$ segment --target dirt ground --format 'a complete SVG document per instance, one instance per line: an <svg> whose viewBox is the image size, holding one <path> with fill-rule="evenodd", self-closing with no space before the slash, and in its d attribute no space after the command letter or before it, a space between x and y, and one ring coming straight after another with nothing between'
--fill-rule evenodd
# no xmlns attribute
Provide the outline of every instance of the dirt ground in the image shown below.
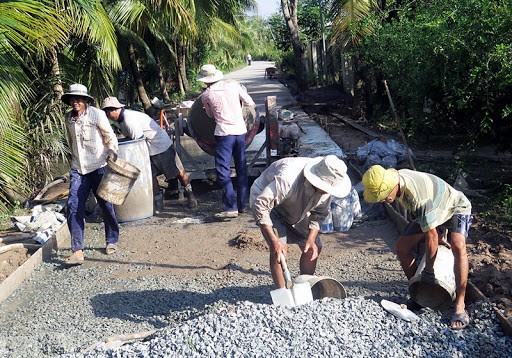
<svg viewBox="0 0 512 358"><path fill-rule="evenodd" d="M121 224L121 252L113 258L88 260L84 265L108 264L112 260L125 264L124 277L135 277L163 273L178 275L201 275L207 272L218 272L219 279L226 279L226 267L253 273L262 269L265 273L268 265L268 255L266 246L250 214L244 214L233 220L220 222L212 219L212 213L221 210L221 193L216 184L204 181L193 183L200 207L191 213L186 207L186 202L180 201L172 191L166 192L165 210L151 219ZM509 232L500 232L485 223L475 212L476 219L468 241L468 253L470 265L470 279L484 294L503 308L512 307L512 238ZM299 98L303 109L324 128L348 156L348 161L358 168L354 158L355 150L374 138L369 135L328 114L333 112L340 116L350 116L350 112L340 92L332 88L310 91ZM398 233L389 220L381 220L357 226L346 233L336 233L323 236L330 248L323 253L322 260L337 260L337 252L358 251L372 248L381 253L378 259L392 259L392 252ZM0 283L32 254L21 249L0 255ZM429 148L415 151L417 160L441 162L435 158L449 156L450 152L445 150L439 152ZM103 235L103 225L92 223L87 225L86 237ZM298 258L299 251L290 249L290 259ZM13 231L0 233L0 236L12 235ZM327 274L320 265L318 274ZM68 253L60 251L59 257ZM472 172L473 176L479 176L478 172ZM94 222L94 215L88 220Z"/></svg>

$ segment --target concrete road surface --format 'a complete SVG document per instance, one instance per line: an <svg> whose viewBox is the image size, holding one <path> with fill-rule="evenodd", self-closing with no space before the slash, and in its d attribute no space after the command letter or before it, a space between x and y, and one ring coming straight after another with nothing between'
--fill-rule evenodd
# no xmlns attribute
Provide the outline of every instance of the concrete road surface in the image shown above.
<svg viewBox="0 0 512 358"><path fill-rule="evenodd" d="M265 101L268 96L276 96L277 108L279 109L284 106L292 107L296 100L287 88L275 78L270 79L265 77L265 69L274 66L274 62L264 61L253 61L251 65L246 66L236 71L224 74L224 79L236 80L246 87L248 92L255 102L260 116L265 116ZM334 154L341 158L345 157L341 150L324 131L299 108L291 109L301 128L301 137L299 141L299 156L313 157ZM185 135L180 138L180 142L186 152L179 154L191 179L203 179L207 178L214 179L214 157L202 151L192 138ZM265 130L256 135L247 149L247 159L248 165L265 142ZM249 174L257 176L265 168L266 158L265 149L257 158L256 163Z"/></svg>

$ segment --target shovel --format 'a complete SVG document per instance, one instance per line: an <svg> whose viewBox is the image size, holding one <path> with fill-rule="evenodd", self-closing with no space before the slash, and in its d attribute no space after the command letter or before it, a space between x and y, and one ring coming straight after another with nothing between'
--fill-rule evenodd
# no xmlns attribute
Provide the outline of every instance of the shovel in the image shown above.
<svg viewBox="0 0 512 358"><path fill-rule="evenodd" d="M296 306L313 301L312 291L309 282L298 283L294 284L291 278L284 255L280 255L280 261L281 267L283 271L283 275L285 280L285 287L274 290L271 291L271 295L274 305L293 307Z"/></svg>

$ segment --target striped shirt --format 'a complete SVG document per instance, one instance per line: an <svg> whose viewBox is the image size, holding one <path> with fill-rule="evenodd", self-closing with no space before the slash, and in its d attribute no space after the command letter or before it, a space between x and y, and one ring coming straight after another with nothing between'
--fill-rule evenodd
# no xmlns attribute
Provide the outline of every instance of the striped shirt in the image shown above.
<svg viewBox="0 0 512 358"><path fill-rule="evenodd" d="M106 165L106 155L108 150L111 149L117 153L118 149L118 141L109 122L104 111L98 109L92 106L87 106L85 113L81 114L78 119L75 120L70 111L66 116L66 124L69 147L72 155L71 164L71 169L77 170L80 174L84 175L94 171Z"/></svg>
<svg viewBox="0 0 512 358"><path fill-rule="evenodd" d="M310 228L320 229L320 224L328 214L330 209L331 195L318 192L305 178L303 172L305 166L314 158L297 157L281 159L271 164L254 182L250 191L250 204L257 224L273 226L269 213L274 210L289 224L302 233L307 236Z"/></svg>
<svg viewBox="0 0 512 358"><path fill-rule="evenodd" d="M166 131L159 126L156 121L146 114L141 112L127 109L123 109L118 122L123 135L131 139L138 139L144 137L148 146L149 155L153 156L164 152L172 145L172 141Z"/></svg>
<svg viewBox="0 0 512 358"><path fill-rule="evenodd" d="M408 210L413 216L414 221L419 224L423 232L433 229L449 220L455 215L471 215L471 204L463 193L455 189L437 176L430 174L406 169L398 170L400 183L399 197L397 196L396 201Z"/></svg>

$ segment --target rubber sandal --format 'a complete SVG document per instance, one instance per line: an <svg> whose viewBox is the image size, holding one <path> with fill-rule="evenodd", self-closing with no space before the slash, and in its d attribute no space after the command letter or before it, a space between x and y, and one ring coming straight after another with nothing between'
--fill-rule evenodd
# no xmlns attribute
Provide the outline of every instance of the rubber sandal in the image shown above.
<svg viewBox="0 0 512 358"><path fill-rule="evenodd" d="M464 329L469 325L470 321L469 315L468 315L467 311L465 311L461 313L455 313L453 314L451 319L450 328L453 330L460 330ZM458 322L462 323L462 325L453 327L453 325Z"/></svg>
<svg viewBox="0 0 512 358"><path fill-rule="evenodd" d="M83 264L85 260L82 258L77 257L76 253L74 253L68 257L64 262L65 264L70 266L81 265Z"/></svg>
<svg viewBox="0 0 512 358"><path fill-rule="evenodd" d="M225 211L218 213L214 214L214 217L217 218L236 218L238 215L238 210L236 211Z"/></svg>
<svg viewBox="0 0 512 358"><path fill-rule="evenodd" d="M106 247L106 254L109 255L114 254L117 250L117 244L109 243Z"/></svg>

